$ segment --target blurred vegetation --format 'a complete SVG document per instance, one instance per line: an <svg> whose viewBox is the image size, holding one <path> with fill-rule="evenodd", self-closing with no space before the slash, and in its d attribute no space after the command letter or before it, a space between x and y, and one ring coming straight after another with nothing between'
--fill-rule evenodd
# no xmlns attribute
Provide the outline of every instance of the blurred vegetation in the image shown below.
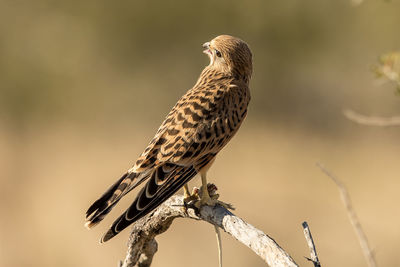
<svg viewBox="0 0 400 267"><path fill-rule="evenodd" d="M0 208L3 212L0 222L0 266L111 266L124 255L127 231L108 244L98 247L97 240L112 221L133 200L131 195L113 210L101 225L87 233L83 226L85 209L136 159L177 99L194 84L201 70L208 62L200 45L222 33L237 36L249 43L254 55L254 76L251 82L252 99L247 119L238 134L222 152L210 172L210 180L216 182L223 200L235 204L238 214L272 236L302 265L307 265L303 257L309 255L300 225L305 219L309 222L323 266L364 266L362 254L335 188L315 167L314 162L320 159L341 178L348 188L361 222L382 266L400 266L397 249L400 245L398 202L400 143L398 128L361 127L347 120L341 113L345 107L367 114L385 116L400 113L399 98L392 95L392 83L384 83L385 91L378 87L370 69L379 55L384 55L373 70L384 79L395 81L399 66L398 54L389 55L387 51L400 51L400 2L333 0L291 0L115 1L0 0ZM153 266L191 266L218 265L213 229L201 224L178 222L159 239L160 248ZM234 241L224 236L224 260L227 266L265 266L259 259ZM269 212L259 212L260 205Z"/></svg>
<svg viewBox="0 0 400 267"><path fill-rule="evenodd" d="M382 78L387 81L395 85L398 94L400 95L400 52L391 52L380 56L379 61L379 65L373 67L373 71L374 71L378 78Z"/></svg>
<svg viewBox="0 0 400 267"><path fill-rule="evenodd" d="M201 53L200 44L222 33L236 35L247 41L253 49L255 58L255 73L252 85L254 98L252 104L253 116L299 124L314 128L326 128L320 122L329 119L335 124L335 111L343 105L350 105L354 98L358 98L362 104L368 101L366 94L359 94L354 76L365 78L365 70L382 51L397 48L400 38L395 29L400 22L398 3L387 4L383 2L365 3L353 9L348 1L217 1L188 2L166 1L124 1L115 3L104 1L12 1L2 0L0 12L1 30L0 68L1 82L0 109L3 119L13 124L22 125L34 121L49 123L62 120L87 123L100 120L113 121L117 118L128 123L137 111L131 107L143 108L147 106L145 99L152 99L157 107L165 113L171 105L183 92L191 87L207 60ZM155 110L152 118L159 118L160 111L156 108L146 111L151 113ZM315 109L324 109L324 113L315 112Z"/></svg>

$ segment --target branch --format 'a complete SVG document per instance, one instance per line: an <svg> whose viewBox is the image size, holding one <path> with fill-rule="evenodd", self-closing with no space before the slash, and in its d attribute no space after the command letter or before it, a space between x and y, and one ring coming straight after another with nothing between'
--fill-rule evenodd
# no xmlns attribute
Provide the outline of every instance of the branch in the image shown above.
<svg viewBox="0 0 400 267"><path fill-rule="evenodd" d="M354 112L356 111L350 110L344 110L343 113L345 117L354 122L359 124L371 126L378 126L382 127L395 126L400 126L400 116L387 117L367 116Z"/></svg>
<svg viewBox="0 0 400 267"><path fill-rule="evenodd" d="M265 261L270 267L294 266L298 266L287 252L286 252L270 237L235 215L222 206L218 205L214 207L204 206L196 213L195 209L190 208L185 211L183 208L183 196L176 195L169 199L149 214L135 223L129 238L127 255L123 263L120 263L120 267L147 267L151 265L151 260L157 250L157 244L154 238L168 229L175 218L187 218L196 220L205 221L220 228L248 247Z"/></svg>
<svg viewBox="0 0 400 267"><path fill-rule="evenodd" d="M321 169L321 171L324 173L336 184L338 188L343 202L346 208L348 215L350 221L355 231L364 255L369 267L375 267L377 266L375 258L373 253L370 247L366 236L362 228L351 202L350 196L346 188L343 183L328 170L321 164L318 161L316 165Z"/></svg>
<svg viewBox="0 0 400 267"><path fill-rule="evenodd" d="M302 224L304 233L310 252L311 258L305 258L308 260L313 262L314 266L315 267L321 267L316 251L315 245L307 222L303 222Z"/></svg>

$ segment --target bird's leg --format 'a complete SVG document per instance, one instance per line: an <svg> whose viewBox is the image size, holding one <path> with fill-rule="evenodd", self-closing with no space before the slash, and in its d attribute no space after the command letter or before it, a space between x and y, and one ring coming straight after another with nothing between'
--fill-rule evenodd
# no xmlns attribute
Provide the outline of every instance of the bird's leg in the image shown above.
<svg viewBox="0 0 400 267"><path fill-rule="evenodd" d="M207 182L206 173L201 173L201 177L202 183L201 189L200 206L206 205L215 206L216 202L211 199L208 190L208 186Z"/></svg>
<svg viewBox="0 0 400 267"><path fill-rule="evenodd" d="M184 200L185 200L189 199L191 195L189 191L188 184L186 183L183 188L184 190Z"/></svg>
<svg viewBox="0 0 400 267"><path fill-rule="evenodd" d="M198 190L199 189L195 188L192 191L192 193L190 193L188 185L188 183L186 183L183 188L184 192L184 199L183 199L185 210L187 210L188 204L189 204L194 201L197 201L199 199Z"/></svg>

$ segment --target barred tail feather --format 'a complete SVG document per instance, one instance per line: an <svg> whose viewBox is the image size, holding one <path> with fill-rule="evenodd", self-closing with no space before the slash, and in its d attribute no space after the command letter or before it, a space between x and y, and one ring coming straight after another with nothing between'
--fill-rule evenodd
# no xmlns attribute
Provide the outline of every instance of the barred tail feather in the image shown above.
<svg viewBox="0 0 400 267"><path fill-rule="evenodd" d="M117 181L97 200L90 206L86 213L86 221L85 226L89 229L93 227L99 223L111 210L118 202L122 197L138 185L147 178L147 177L134 172L127 172Z"/></svg>
<svg viewBox="0 0 400 267"><path fill-rule="evenodd" d="M112 225L102 238L100 242L103 243L109 240L131 224L143 217L165 201L175 193L192 178L198 173L193 166L189 167L184 167L175 165L169 172L162 172L163 168L159 167L153 174L145 186L141 190L132 204Z"/></svg>

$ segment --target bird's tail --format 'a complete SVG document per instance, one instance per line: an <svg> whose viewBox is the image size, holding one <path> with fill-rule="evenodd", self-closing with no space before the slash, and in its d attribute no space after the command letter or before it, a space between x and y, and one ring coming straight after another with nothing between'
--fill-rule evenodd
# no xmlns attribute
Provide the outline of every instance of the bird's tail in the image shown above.
<svg viewBox="0 0 400 267"><path fill-rule="evenodd" d="M131 224L144 216L170 197L192 178L196 175L196 171L193 166L185 167L172 164L167 164L156 169L152 174L146 185L141 190L132 204L112 225L108 231L102 238L100 242L103 243L109 240Z"/></svg>
<svg viewBox="0 0 400 267"><path fill-rule="evenodd" d="M147 176L140 173L131 172L127 172L116 182L97 200L89 207L86 213L86 221L85 226L89 229L96 225L106 216L122 197L145 180Z"/></svg>

